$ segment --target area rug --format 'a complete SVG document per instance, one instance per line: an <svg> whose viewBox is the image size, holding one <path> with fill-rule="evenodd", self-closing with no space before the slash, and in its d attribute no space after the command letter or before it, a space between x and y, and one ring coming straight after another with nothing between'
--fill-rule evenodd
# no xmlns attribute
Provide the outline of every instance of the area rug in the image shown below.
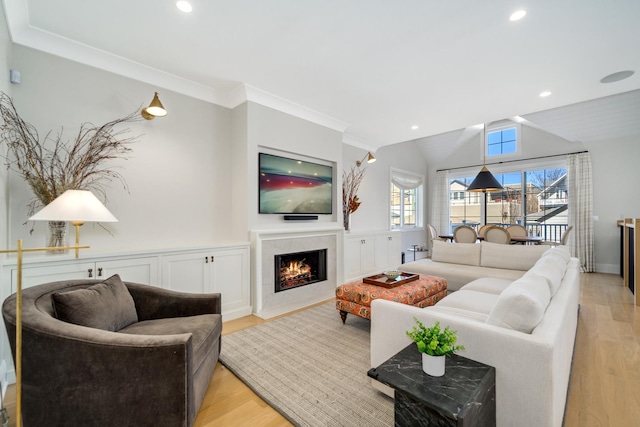
<svg viewBox="0 0 640 427"><path fill-rule="evenodd" d="M393 426L393 400L372 388L367 372L370 368L369 321L350 314L344 326L335 307L335 303L331 302L279 319L222 337L220 361L265 401L295 425L312 427L323 426Z"/></svg>

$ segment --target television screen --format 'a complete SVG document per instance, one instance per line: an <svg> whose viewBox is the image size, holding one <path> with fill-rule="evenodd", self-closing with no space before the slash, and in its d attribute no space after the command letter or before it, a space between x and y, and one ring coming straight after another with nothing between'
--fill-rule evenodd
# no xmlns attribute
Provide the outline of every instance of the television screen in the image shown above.
<svg viewBox="0 0 640 427"><path fill-rule="evenodd" d="M325 165L263 153L259 153L259 213L268 214L332 214L332 178L333 170L331 166Z"/></svg>

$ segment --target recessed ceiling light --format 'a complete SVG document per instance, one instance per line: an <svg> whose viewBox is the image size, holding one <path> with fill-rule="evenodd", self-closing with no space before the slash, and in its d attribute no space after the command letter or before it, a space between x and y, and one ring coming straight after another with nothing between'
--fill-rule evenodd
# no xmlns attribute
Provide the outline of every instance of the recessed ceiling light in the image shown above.
<svg viewBox="0 0 640 427"><path fill-rule="evenodd" d="M610 83L619 81L630 77L634 74L634 70L624 70L626 71L622 71L610 74L604 77L599 81L602 83Z"/></svg>
<svg viewBox="0 0 640 427"><path fill-rule="evenodd" d="M187 1L182 1L182 0L176 2L176 7L181 11L185 13L189 13L192 12L192 8L191 4Z"/></svg>
<svg viewBox="0 0 640 427"><path fill-rule="evenodd" d="M510 21L517 21L523 18L526 14L527 13L526 10L519 10L512 13L509 18Z"/></svg>
<svg viewBox="0 0 640 427"><path fill-rule="evenodd" d="M410 127L412 128L410 129L415 130L419 128L419 127L418 125L414 125Z"/></svg>
<svg viewBox="0 0 640 427"><path fill-rule="evenodd" d="M551 95L553 93L549 91L544 91L539 94L540 97L547 97Z"/></svg>

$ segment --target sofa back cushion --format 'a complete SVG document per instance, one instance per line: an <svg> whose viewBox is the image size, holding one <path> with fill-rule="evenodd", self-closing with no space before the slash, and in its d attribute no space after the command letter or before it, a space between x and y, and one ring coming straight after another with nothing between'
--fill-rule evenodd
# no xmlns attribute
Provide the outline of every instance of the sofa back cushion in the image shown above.
<svg viewBox="0 0 640 427"><path fill-rule="evenodd" d="M475 243L451 243L435 240L434 239L432 250L432 261L439 262L459 264L469 265L480 266L480 245Z"/></svg>
<svg viewBox="0 0 640 427"><path fill-rule="evenodd" d="M542 319L550 300L550 291L545 279L542 277L532 274L527 277L524 276L514 282L509 286L500 294L487 319L486 323L530 334Z"/></svg>
<svg viewBox="0 0 640 427"><path fill-rule="evenodd" d="M481 244L481 253L480 266L486 267L525 271L530 269L547 249L546 247L539 245L511 245L487 242L482 241Z"/></svg>
<svg viewBox="0 0 640 427"><path fill-rule="evenodd" d="M568 265L563 256L556 256L553 254L549 254L539 259L535 264L523 277L530 275L542 276L547 282L552 298L556 293L560 286Z"/></svg>
<svg viewBox="0 0 640 427"><path fill-rule="evenodd" d="M134 301L129 291L118 275L114 275L102 282L85 288L62 292L54 292L51 296L54 314L60 320L78 325L110 331L117 331L139 320L137 314Z"/></svg>

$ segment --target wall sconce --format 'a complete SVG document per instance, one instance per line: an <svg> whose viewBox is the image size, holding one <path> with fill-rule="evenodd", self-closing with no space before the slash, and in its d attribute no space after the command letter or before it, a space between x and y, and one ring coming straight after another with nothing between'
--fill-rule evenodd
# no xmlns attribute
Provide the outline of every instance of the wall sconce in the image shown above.
<svg viewBox="0 0 640 427"><path fill-rule="evenodd" d="M162 117L167 115L167 112L158 97L158 93L156 91L153 99L150 104L147 108L142 109L141 114L145 119L150 120L154 119L156 117Z"/></svg>
<svg viewBox="0 0 640 427"><path fill-rule="evenodd" d="M376 158L371 154L373 153L369 152L364 156L362 160L358 161L356 161L356 166L359 167L360 167L365 160L366 159L368 164L375 162L376 160Z"/></svg>

